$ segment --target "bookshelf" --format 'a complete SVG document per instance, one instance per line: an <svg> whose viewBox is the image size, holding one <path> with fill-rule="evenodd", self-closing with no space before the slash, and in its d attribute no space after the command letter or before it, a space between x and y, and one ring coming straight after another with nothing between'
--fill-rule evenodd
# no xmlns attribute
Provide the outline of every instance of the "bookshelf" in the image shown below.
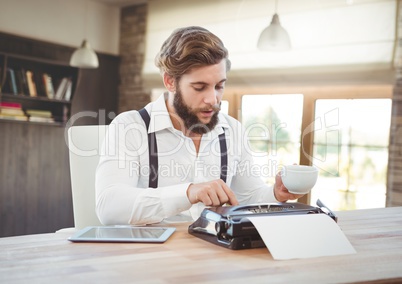
<svg viewBox="0 0 402 284"><path fill-rule="evenodd" d="M64 62L55 60L33 57L10 53L0 52L0 120L5 120L63 126L68 120L71 114L71 107L79 75L79 69L68 65ZM18 109L23 111L18 114Z"/></svg>
<svg viewBox="0 0 402 284"><path fill-rule="evenodd" d="M51 232L61 229L74 226L70 176L69 171L69 154L65 138L66 126L70 126L62 121L53 123L34 122L0 119L0 188L0 237ZM42 109L49 110L56 114L66 113L66 118L70 119L81 113L91 113L74 120L74 125L86 125L109 124L111 120L109 113L117 113L118 106L119 68L120 57L97 52L99 60L99 69L77 69L69 66L69 59L76 48L31 38L0 32L0 69L9 66L16 69L20 66L29 67L34 70L44 70L56 77L72 76L72 91L70 100L57 100L42 96L33 97L15 95L4 90L0 95L0 101L7 101L19 104L28 109ZM4 79L0 75L0 83Z"/></svg>

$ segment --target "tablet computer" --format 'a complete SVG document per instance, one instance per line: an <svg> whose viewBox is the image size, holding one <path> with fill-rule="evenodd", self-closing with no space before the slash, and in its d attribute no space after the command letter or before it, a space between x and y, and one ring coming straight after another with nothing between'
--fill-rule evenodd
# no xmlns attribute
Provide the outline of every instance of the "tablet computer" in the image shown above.
<svg viewBox="0 0 402 284"><path fill-rule="evenodd" d="M170 227L145 227L123 226L90 226L92 227L87 227L77 232L72 236L68 238L69 241L76 242L136 242L163 243L172 235L176 228Z"/></svg>

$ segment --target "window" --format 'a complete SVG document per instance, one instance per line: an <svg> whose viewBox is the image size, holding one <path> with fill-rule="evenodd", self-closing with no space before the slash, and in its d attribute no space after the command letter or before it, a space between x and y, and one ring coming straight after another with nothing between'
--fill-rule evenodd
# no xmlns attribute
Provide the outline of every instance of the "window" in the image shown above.
<svg viewBox="0 0 402 284"><path fill-rule="evenodd" d="M229 113L229 102L226 100L221 100L221 110L220 112L227 114Z"/></svg>
<svg viewBox="0 0 402 284"><path fill-rule="evenodd" d="M249 140L249 147L253 153L255 163L263 169L267 169L262 174L266 182L273 183L275 175L281 165L288 164L299 163L300 155L300 144L303 104L303 95L299 94L288 94L284 95L246 95L242 96L241 108L242 112L242 122Z"/></svg>
<svg viewBox="0 0 402 284"><path fill-rule="evenodd" d="M312 191L311 200L315 201L318 197L330 208L334 210L346 210L381 207L385 207L387 166L388 162L388 146L391 112L391 99L318 99L315 105L315 121L313 151L313 162L321 171L316 185Z"/></svg>

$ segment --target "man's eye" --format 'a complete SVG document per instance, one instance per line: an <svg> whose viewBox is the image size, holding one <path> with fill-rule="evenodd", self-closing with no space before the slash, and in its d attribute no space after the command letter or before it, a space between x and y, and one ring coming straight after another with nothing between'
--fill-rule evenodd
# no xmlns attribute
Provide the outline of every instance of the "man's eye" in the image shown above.
<svg viewBox="0 0 402 284"><path fill-rule="evenodd" d="M204 87L194 87L194 90L199 91L203 91L204 89Z"/></svg>
<svg viewBox="0 0 402 284"><path fill-rule="evenodd" d="M216 88L217 90L224 89L224 85L217 85Z"/></svg>

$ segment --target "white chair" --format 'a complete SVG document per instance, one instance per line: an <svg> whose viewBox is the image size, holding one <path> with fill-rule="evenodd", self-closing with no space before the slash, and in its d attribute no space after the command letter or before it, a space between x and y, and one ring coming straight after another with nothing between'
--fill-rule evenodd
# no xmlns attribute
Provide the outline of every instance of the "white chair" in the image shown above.
<svg viewBox="0 0 402 284"><path fill-rule="evenodd" d="M99 154L108 126L102 125L88 125L84 126L73 126L68 129L68 139L69 153L70 169L72 192L75 229L81 229L88 226L97 226L101 225L95 211L95 174L100 155Z"/></svg>

